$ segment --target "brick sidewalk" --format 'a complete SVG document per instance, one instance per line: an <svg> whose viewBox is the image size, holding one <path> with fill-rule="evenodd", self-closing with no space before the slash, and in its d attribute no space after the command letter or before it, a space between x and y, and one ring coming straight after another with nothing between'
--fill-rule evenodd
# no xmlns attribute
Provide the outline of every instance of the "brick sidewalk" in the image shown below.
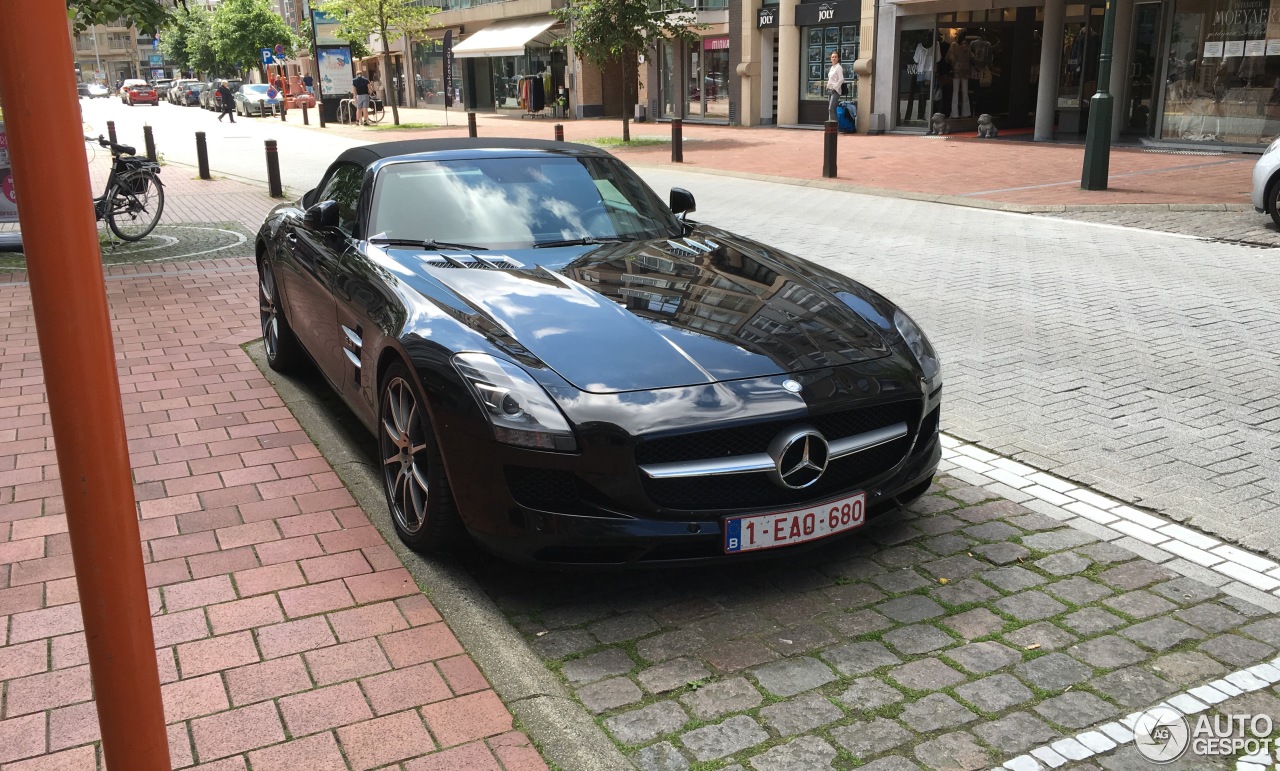
<svg viewBox="0 0 1280 771"><path fill-rule="evenodd" d="M436 610L239 345L257 337L254 266L250 258L109 268L107 281L166 712L174 767L227 771L404 769L408 771L546 769L542 760ZM0 710L0 771L74 771L101 768L86 651L28 288L21 273L0 276L4 353L0 357ZM209 220L212 200L219 215L255 227L272 201L252 187L229 181L198 182L168 166L166 222Z"/></svg>

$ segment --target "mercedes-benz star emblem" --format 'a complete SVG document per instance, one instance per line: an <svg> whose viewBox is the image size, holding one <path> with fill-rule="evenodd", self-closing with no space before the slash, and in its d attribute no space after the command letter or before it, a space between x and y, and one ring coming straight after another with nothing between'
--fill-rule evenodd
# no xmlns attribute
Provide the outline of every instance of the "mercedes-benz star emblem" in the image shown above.
<svg viewBox="0 0 1280 771"><path fill-rule="evenodd" d="M802 385L798 381L791 379L787 379L782 384L784 389L792 393L800 393L802 389Z"/></svg>
<svg viewBox="0 0 1280 771"><path fill-rule="evenodd" d="M829 452L828 444L822 434L810 426L798 426L775 437L768 449L768 454L774 461L775 467L768 472L775 484L790 489L803 489L817 482L827 468Z"/></svg>

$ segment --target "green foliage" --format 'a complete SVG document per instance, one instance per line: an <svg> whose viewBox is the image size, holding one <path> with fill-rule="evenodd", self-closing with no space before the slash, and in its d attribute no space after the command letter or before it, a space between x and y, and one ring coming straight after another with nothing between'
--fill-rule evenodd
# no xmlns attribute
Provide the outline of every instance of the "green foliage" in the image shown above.
<svg viewBox="0 0 1280 771"><path fill-rule="evenodd" d="M142 32L148 34L153 34L164 25L171 4L167 2L163 3L158 0L67 0L68 17L72 20L75 33L79 33L94 25L109 23L121 18L128 20Z"/></svg>
<svg viewBox="0 0 1280 771"><path fill-rule="evenodd" d="M212 46L218 60L242 69L258 64L261 60L260 49L284 45L287 55L292 56L297 47L297 37L280 16L275 13L267 0L223 0L214 11L212 23Z"/></svg>
<svg viewBox="0 0 1280 771"><path fill-rule="evenodd" d="M193 71L205 73L211 76L223 76L233 74L236 68L219 58L213 35L213 15L202 6L193 6L184 28L185 38L186 61L187 67Z"/></svg>

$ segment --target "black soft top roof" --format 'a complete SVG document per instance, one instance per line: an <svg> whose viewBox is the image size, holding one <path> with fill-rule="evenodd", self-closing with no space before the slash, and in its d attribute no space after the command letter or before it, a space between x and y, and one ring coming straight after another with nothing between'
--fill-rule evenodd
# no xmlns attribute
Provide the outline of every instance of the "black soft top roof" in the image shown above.
<svg viewBox="0 0 1280 771"><path fill-rule="evenodd" d="M448 152L474 150L529 150L541 152L549 151L579 155L591 155L609 157L608 153L601 149L585 145L533 139L496 137L492 138L450 138L405 140L370 144L348 149L339 155L336 161L355 163L366 167L379 160L392 157L437 152Z"/></svg>

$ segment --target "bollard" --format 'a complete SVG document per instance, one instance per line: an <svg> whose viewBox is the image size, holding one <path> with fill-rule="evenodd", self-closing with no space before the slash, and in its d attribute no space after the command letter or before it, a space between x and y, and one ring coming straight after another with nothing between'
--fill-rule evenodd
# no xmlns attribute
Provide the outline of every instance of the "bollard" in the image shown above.
<svg viewBox="0 0 1280 771"><path fill-rule="evenodd" d="M309 125L308 106L309 102L304 100L302 105L303 125Z"/></svg>
<svg viewBox="0 0 1280 771"><path fill-rule="evenodd" d="M150 162L157 162L157 157L154 139L151 125L144 125L143 129L146 152L146 156Z"/></svg>
<svg viewBox="0 0 1280 771"><path fill-rule="evenodd" d="M283 192L281 183L279 161L276 140L269 139L264 141L268 175L269 195L276 198L283 197Z"/></svg>
<svg viewBox="0 0 1280 771"><path fill-rule="evenodd" d="M287 103L285 99L282 95L278 104L280 114L280 118L282 122L287 122L286 118L287 108Z"/></svg>
<svg viewBox="0 0 1280 771"><path fill-rule="evenodd" d="M468 120L468 136L472 138L477 138L477 133L476 114L473 112L467 112Z"/></svg>
<svg viewBox="0 0 1280 771"><path fill-rule="evenodd" d="M326 121L324 113L323 99L316 99L316 104L318 116L319 126L323 128L326 127Z"/></svg>
<svg viewBox="0 0 1280 771"><path fill-rule="evenodd" d="M674 118L671 122L671 140L672 144L671 155L671 159L673 163L683 163L682 136L682 120L678 118Z"/></svg>
<svg viewBox="0 0 1280 771"><path fill-rule="evenodd" d="M555 124L554 129L554 137L555 141L560 142L564 142L564 130L562 124Z"/></svg>
<svg viewBox="0 0 1280 771"><path fill-rule="evenodd" d="M266 118L265 105L265 99L259 99L260 109L260 116Z"/></svg>
<svg viewBox="0 0 1280 771"><path fill-rule="evenodd" d="M114 121L106 121L108 138L111 143L118 143Z"/></svg>
<svg viewBox="0 0 1280 771"><path fill-rule="evenodd" d="M211 176L209 166L205 132L195 132L199 174L199 178L203 180L210 180Z"/></svg>
<svg viewBox="0 0 1280 771"><path fill-rule="evenodd" d="M824 125L823 178L835 178L837 174L837 158L836 154L838 133L837 132L837 122L828 120Z"/></svg>

